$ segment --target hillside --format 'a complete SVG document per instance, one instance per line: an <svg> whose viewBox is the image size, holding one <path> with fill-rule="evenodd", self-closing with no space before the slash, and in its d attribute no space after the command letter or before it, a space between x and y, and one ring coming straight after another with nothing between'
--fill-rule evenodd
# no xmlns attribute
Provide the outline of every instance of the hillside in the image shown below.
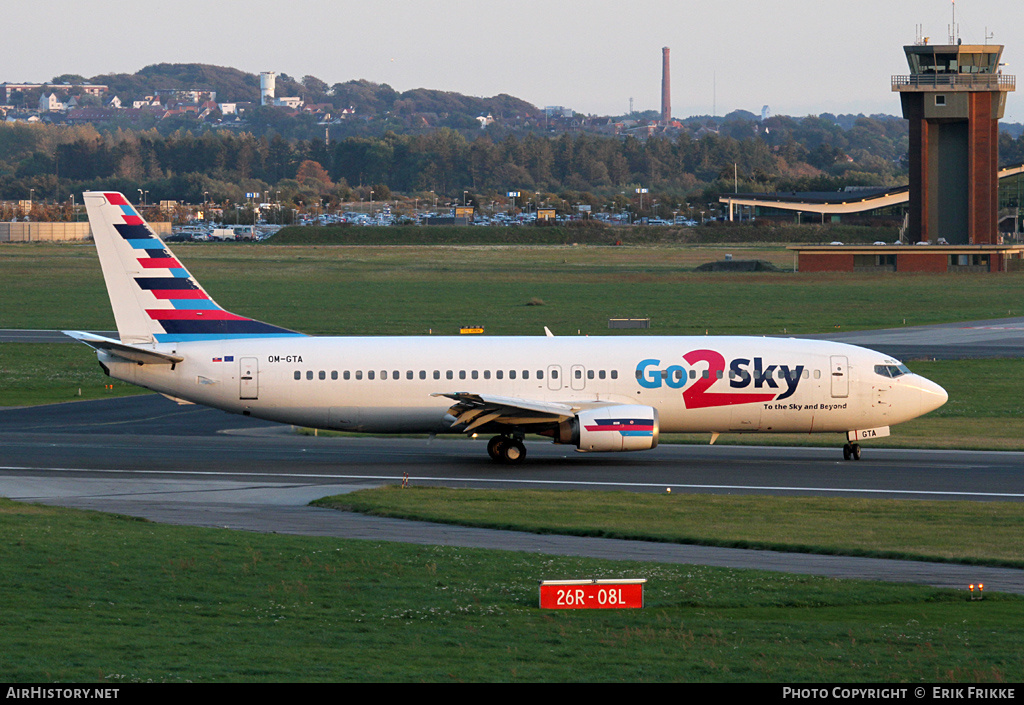
<svg viewBox="0 0 1024 705"><path fill-rule="evenodd" d="M488 99L424 88L418 88L399 93L389 86L365 80L351 80L331 86L313 75L298 79L279 73L276 78L276 92L278 96L298 96L308 103L329 103L337 109L354 108L357 114L368 116L380 116L393 112L403 114L459 115L472 119L481 114L508 115L536 115L539 109L525 101L503 94ZM102 74L89 78L87 82L109 85L111 92L125 102L141 99L161 89L195 89L216 91L217 102L259 102L259 76L233 68L201 64L153 64L133 74ZM66 74L59 79L76 78L75 74Z"/></svg>

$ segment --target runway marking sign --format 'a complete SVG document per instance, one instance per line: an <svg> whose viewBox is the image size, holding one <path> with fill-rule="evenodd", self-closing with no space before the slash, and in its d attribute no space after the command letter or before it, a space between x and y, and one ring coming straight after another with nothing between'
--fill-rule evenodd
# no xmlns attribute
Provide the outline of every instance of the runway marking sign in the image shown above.
<svg viewBox="0 0 1024 705"><path fill-rule="evenodd" d="M540 608L545 609L605 609L644 608L643 586L647 579L619 579L597 580L588 579L584 580L549 580L540 582Z"/></svg>

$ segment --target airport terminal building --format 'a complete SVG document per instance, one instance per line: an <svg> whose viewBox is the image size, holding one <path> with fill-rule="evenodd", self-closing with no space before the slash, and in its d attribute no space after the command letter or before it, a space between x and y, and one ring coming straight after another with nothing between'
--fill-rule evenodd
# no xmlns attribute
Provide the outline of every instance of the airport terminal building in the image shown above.
<svg viewBox="0 0 1024 705"><path fill-rule="evenodd" d="M861 246L839 245L802 245L789 247L796 253L798 270L803 272L870 271L886 272L1000 272L1024 270L1024 222L1020 210L1024 202L1024 164L999 169L998 175L998 232L994 243L949 242L943 239L935 243L915 244L904 232L897 242ZM875 188L855 188L837 192L785 193L742 193L723 195L719 199L728 209L730 220L743 217L782 222L903 225L901 232L906 229L910 191L908 185L891 189Z"/></svg>
<svg viewBox="0 0 1024 705"><path fill-rule="evenodd" d="M998 193L998 234L994 243L949 242L943 239L935 243L917 244L904 234L897 242L861 246L839 245L803 245L790 247L797 255L799 272L866 271L934 272L996 272L1024 270L1024 224L1020 209L1024 202L1024 164L999 169ZM889 189L857 188L836 192L788 193L740 193L721 196L719 201L727 206L731 220L742 216L765 220L806 223L907 224L910 188L906 186Z"/></svg>

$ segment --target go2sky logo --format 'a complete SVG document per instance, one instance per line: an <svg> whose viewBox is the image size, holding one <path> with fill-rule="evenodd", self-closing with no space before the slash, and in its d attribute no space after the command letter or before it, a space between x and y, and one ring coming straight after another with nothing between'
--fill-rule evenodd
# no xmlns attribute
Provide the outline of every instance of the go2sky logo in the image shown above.
<svg viewBox="0 0 1024 705"><path fill-rule="evenodd" d="M732 359L728 366L729 374L724 356L715 350L704 349L687 352L682 358L696 373L696 377L690 385L688 368L681 365L670 365L662 369L660 359L644 359L636 366L636 376L639 386L648 389L656 389L664 386L674 389L684 389L682 395L686 408L692 409L782 400L790 397L796 392L804 369L803 365L790 366L781 364L764 365L762 357ZM753 385L754 389L781 390L780 381L786 388L780 393L775 391L755 393L723 392L710 392L708 388L727 377L730 389L744 389ZM707 363L706 374L703 367L702 362Z"/></svg>

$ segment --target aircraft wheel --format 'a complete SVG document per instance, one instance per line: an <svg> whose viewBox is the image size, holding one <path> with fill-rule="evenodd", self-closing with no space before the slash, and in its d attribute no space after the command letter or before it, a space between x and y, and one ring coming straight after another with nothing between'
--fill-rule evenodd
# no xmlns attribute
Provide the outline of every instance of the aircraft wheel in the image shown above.
<svg viewBox="0 0 1024 705"><path fill-rule="evenodd" d="M523 461L526 456L526 452L525 445L517 439L509 439L503 446L501 450L502 457L502 461L508 464L517 464Z"/></svg>
<svg viewBox="0 0 1024 705"><path fill-rule="evenodd" d="M852 456L854 460L861 460L861 447L857 444L852 444Z"/></svg>
<svg viewBox="0 0 1024 705"><path fill-rule="evenodd" d="M844 460L849 461L853 456L853 446L848 443L843 446L843 454Z"/></svg>
<svg viewBox="0 0 1024 705"><path fill-rule="evenodd" d="M487 451L491 459L497 462L502 462L504 458L504 446L509 440L503 436L495 436L488 442Z"/></svg>

